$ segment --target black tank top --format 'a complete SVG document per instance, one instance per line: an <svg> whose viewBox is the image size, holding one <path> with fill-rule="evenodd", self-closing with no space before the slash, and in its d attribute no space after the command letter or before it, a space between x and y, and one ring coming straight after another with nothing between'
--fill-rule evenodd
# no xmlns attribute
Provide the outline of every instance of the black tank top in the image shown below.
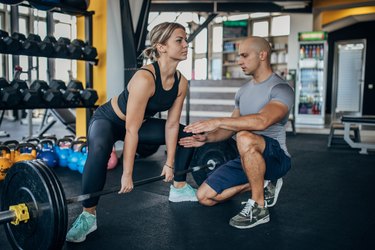
<svg viewBox="0 0 375 250"><path fill-rule="evenodd" d="M175 80L173 85L170 90L164 90L162 84L159 66L157 62L152 63L155 70L155 90L154 94L148 101L146 108L144 117L147 118L154 116L155 114L159 112L168 110L173 104L178 94L178 89L181 76L181 73L179 77L176 72L174 76ZM127 86L124 91L119 95L118 102L119 107L122 112L126 115L126 110L127 102L129 94ZM144 68L140 68L140 70L144 70L148 71L153 74L150 70Z"/></svg>

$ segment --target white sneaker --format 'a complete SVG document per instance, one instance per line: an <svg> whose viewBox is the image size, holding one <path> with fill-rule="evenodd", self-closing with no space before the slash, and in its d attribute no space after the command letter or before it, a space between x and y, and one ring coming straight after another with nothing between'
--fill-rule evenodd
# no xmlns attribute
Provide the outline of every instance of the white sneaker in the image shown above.
<svg viewBox="0 0 375 250"><path fill-rule="evenodd" d="M268 208L269 207L273 207L276 203L283 184L283 179L281 178L279 178L276 183L276 185L275 185L271 182L268 183L264 190L264 198L267 203Z"/></svg>

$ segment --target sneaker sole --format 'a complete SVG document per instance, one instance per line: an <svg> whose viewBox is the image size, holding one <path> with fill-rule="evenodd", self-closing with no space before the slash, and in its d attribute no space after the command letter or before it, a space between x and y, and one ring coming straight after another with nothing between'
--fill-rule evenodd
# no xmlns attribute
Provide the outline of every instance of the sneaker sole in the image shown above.
<svg viewBox="0 0 375 250"><path fill-rule="evenodd" d="M76 243L80 243L86 240L87 235L88 235L96 230L97 230L97 225L96 225L90 229L86 235L83 235L85 236L76 240L66 238L66 241L69 242Z"/></svg>
<svg viewBox="0 0 375 250"><path fill-rule="evenodd" d="M266 217L265 217L260 220L259 220L253 224L251 224L246 226L242 226L234 225L230 220L230 223L229 224L234 227L240 229L246 229L254 227L258 225L266 223L270 221L270 217L268 216Z"/></svg>
<svg viewBox="0 0 375 250"><path fill-rule="evenodd" d="M173 198L172 198L167 199L171 202L176 202L174 203L179 202L186 202L184 201L189 202L187 201L192 202L198 202L198 199L197 198L193 199L195 198L189 199L182 198L184 199L175 198L177 199Z"/></svg>
<svg viewBox="0 0 375 250"><path fill-rule="evenodd" d="M282 187L283 183L283 181L281 177L279 180L278 178L275 189L275 194L273 202L271 204L267 204L267 207L274 207L272 206L276 205L278 197Z"/></svg>

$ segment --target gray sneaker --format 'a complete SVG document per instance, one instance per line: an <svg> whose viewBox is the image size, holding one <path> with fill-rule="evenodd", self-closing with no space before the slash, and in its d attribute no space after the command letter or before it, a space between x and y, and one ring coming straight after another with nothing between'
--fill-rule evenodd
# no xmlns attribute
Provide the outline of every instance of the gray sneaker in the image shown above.
<svg viewBox="0 0 375 250"><path fill-rule="evenodd" d="M251 228L257 226L257 225L269 222L270 218L268 209L266 205L263 208L258 205L254 200L250 199L246 202L245 206L240 213L235 216L231 218L229 224L234 227L241 229Z"/></svg>
<svg viewBox="0 0 375 250"><path fill-rule="evenodd" d="M264 188L264 198L267 203L267 207L272 207L276 204L283 182L282 178L279 178L276 183L276 185L274 184L270 181L268 185Z"/></svg>

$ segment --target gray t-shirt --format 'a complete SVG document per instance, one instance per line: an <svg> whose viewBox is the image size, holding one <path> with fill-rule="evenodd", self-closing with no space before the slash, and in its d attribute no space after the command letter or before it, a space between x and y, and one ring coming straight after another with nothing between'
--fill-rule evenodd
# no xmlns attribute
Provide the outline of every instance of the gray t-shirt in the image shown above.
<svg viewBox="0 0 375 250"><path fill-rule="evenodd" d="M287 150L286 143L286 136L285 125L288 121L289 113L294 104L294 92L287 82L276 74L274 72L268 79L260 83L256 83L252 80L241 87L235 95L235 108L239 109L241 116L258 113L266 104L273 100L282 102L284 104L288 107L288 112L282 120L274 124L262 131L252 131L253 133L270 137L278 141L281 147L288 156L290 156Z"/></svg>

